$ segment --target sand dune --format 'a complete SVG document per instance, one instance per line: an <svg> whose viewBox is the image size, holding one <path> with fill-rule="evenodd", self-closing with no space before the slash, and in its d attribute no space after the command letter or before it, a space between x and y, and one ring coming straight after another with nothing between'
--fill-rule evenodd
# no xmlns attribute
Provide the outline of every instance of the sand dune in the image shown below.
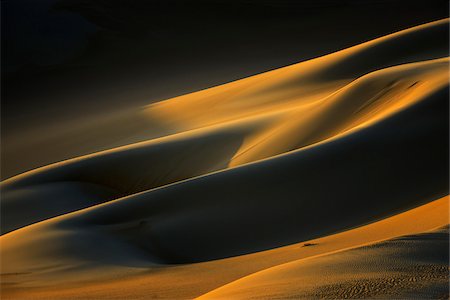
<svg viewBox="0 0 450 300"><path fill-rule="evenodd" d="M323 295L327 297L391 295L390 279L402 281L395 295L409 295L413 290L406 273L417 266L414 259L428 258L426 234L407 244L395 239L378 245L341 252L307 260L303 258L411 234L418 234L448 224L448 199L433 200L448 195L448 66L448 20L442 20L403 31L322 57L195 93L163 101L121 115L119 121L131 124L117 134L125 139L118 141L115 132L117 117L104 122L111 127L97 138L99 132L88 127L75 126L75 131L99 150L109 146L114 148L49 165L2 181L1 228L3 291L6 296L25 298L92 296L113 298L100 290L113 284L129 289L117 293L118 297L152 294L167 298L224 297L246 298L250 295L281 297ZM443 260L440 255L431 259L414 277L426 281L420 288L421 293L441 293ZM332 280L321 285L310 271L325 268ZM337 272L348 258L355 262L345 270L357 275L339 277ZM442 233L429 234L432 247L442 248ZM370 263L378 265L371 274L356 272ZM136 288L136 283L153 281L161 285ZM341 280L345 286L330 295L330 289ZM419 274L429 267L436 271L430 278ZM382 272L392 265L402 269L397 273ZM301 243L310 240L313 246L299 248ZM360 282L364 292L351 289ZM169 286L178 288L172 293L163 290ZM352 229L381 219L385 220L356 229ZM297 285L298 280L312 283ZM61 288L49 287L57 282Z"/></svg>
<svg viewBox="0 0 450 300"><path fill-rule="evenodd" d="M448 286L448 227L435 231L401 237L371 245L315 258L296 261L269 269L244 278L209 293L197 299L288 299L292 298L301 299L321 298L330 299L380 298L409 299L447 299L449 295Z"/></svg>

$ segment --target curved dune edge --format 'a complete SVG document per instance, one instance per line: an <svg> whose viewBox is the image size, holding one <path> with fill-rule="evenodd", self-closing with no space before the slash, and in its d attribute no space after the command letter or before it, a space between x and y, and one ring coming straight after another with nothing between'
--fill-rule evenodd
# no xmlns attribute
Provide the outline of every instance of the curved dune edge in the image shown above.
<svg viewBox="0 0 450 300"><path fill-rule="evenodd" d="M361 269L346 270L341 266L331 267L333 260L324 260L328 268L332 269L332 275L326 275L318 271L318 267L309 266L305 269L295 270L303 264L329 256L339 259L341 253L347 254L350 250L368 247L376 247L384 241L394 239L402 236L417 235L438 230L448 225L449 221L449 197L447 196L425 205L383 220L345 232L309 241L300 245L310 244L312 248L318 247L322 244L332 245L338 249L329 251L275 266L246 276L201 296L196 299L248 299L248 297L276 297L287 298L295 296L303 298L316 297L321 293L305 293L302 289L302 285L309 287L304 278L288 279L289 276L295 277L295 271L301 278L301 274L310 268L307 276L313 277L311 273L319 272L314 279L317 283L315 287L317 291L321 285L326 286L325 280L331 276L336 284L345 284L345 279L350 282L351 274L346 279L338 277L339 272L346 272L350 274ZM377 256L378 263L382 263L383 259L387 259L388 253L374 251L371 255ZM380 274L366 277L389 277L384 272L389 272L389 266L385 266L379 269ZM413 266L421 263L417 260L427 260L427 256L421 258L413 257L409 263ZM374 272L378 268L368 265L364 267L367 273ZM349 295L329 294L327 298L341 297L347 299ZM344 259L345 264L352 265L354 257ZM365 296L363 292L361 295L353 295L356 299ZM406 252L412 247L408 246L401 250ZM374 287L367 287L374 289L372 297L377 293ZM447 275L447 264L444 269ZM284 283L280 277L286 279ZM442 258L446 261L445 254ZM426 246L434 249L430 245Z"/></svg>
<svg viewBox="0 0 450 300"><path fill-rule="evenodd" d="M412 46L423 40L432 43L446 28L449 20L441 20L397 33L316 59L255 76L222 86L164 101L146 108L143 113L178 133L164 137L80 157L34 170L2 182L3 209L12 212L2 218L2 233L53 217L116 199L206 175L273 158L296 151L308 149L345 136L390 118L416 104L425 101L448 85L448 58L429 60L437 55L428 53L434 48L440 48L433 44L417 51ZM80 196L73 198L68 206L50 200L65 197L61 182L71 190L83 190ZM45 205L31 216L21 216L21 207L30 205L34 207L38 203ZM420 61L411 63L411 58L404 58L396 49L400 46L409 49L409 55ZM342 64L349 73L342 74Z"/></svg>
<svg viewBox="0 0 450 300"><path fill-rule="evenodd" d="M200 299L231 299L243 298L258 290L245 291L241 294L241 287L254 282L253 279L285 269L292 265L300 264L305 261L313 261L320 257L337 256L350 250L372 245L401 236L421 234L445 226L449 223L449 197L447 196L403 213L360 227L329 236L275 249L242 256L196 264L151 268L147 271L123 269L106 268L91 269L94 279L76 273L71 275L64 270L54 273L49 277L45 273L34 276L25 272L2 274L2 296L6 299L43 299L48 298L69 299L84 299L142 297L151 296L166 299L183 299L197 297L204 294ZM14 239L14 234L8 234L0 240L3 246L12 244L4 238ZM15 271L20 264L29 265L30 261L24 261L19 258L21 262L11 261ZM280 287L289 290L286 286L281 284ZM298 287L298 284L292 284L288 286ZM5 260L2 261L4 271ZM43 274L48 278L42 279ZM63 286L57 282L64 282Z"/></svg>

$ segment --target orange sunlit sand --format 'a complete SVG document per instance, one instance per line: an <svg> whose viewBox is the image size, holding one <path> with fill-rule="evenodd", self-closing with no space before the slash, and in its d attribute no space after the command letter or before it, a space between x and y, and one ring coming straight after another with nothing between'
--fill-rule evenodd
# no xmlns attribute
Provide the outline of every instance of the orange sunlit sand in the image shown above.
<svg viewBox="0 0 450 300"><path fill-rule="evenodd" d="M250 299L391 297L407 298L413 295L448 297L448 182L447 165L449 60L446 39L449 23L447 19L408 29L321 57L219 86L159 102L102 119L102 132L96 130L98 124L73 124L71 150L75 157L30 171L1 182L2 209L9 212L1 219L1 239L2 296L6 299L45 299L49 298L88 299L160 298L173 299ZM45 134L37 141L30 137L29 147L37 143L47 144L51 155L52 139L67 133L56 130ZM97 152L90 154L75 146L79 137L90 140ZM126 139L117 139L118 129Z"/></svg>

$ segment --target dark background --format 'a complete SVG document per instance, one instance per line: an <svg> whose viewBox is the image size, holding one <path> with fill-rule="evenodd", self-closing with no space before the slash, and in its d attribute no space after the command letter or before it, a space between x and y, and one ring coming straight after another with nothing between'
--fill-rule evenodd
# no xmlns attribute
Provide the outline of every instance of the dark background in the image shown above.
<svg viewBox="0 0 450 300"><path fill-rule="evenodd" d="M2 73L1 130L2 138L44 124L58 126L59 122L82 119L82 117L145 104L227 82L329 53L416 25L448 17L448 1L416 1L306 0L302 1L236 0L183 1L174 0L6 0L2 2Z"/></svg>

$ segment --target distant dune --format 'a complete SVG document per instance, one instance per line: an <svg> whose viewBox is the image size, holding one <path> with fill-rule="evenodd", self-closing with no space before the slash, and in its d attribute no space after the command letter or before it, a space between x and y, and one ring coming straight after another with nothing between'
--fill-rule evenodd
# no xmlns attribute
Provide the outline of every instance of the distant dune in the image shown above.
<svg viewBox="0 0 450 300"><path fill-rule="evenodd" d="M221 299L312 298L408 297L419 294L425 298L448 297L448 233L448 208L449 98L448 18L408 29L321 57L212 88L159 102L101 119L95 124L74 124L71 139L66 146L87 143L100 151L42 167L1 182L1 242L2 296L7 299L86 298L98 299L149 298L183 299L190 298ZM51 143L64 133L56 128L35 137L37 143ZM102 149L107 144L118 147Z"/></svg>
<svg viewBox="0 0 450 300"><path fill-rule="evenodd" d="M405 29L448 17L449 5L448 0L409 0L407 6L400 0L152 0L16 0L1 2L4 26L2 32L3 48L2 91L1 127L2 147L0 181L24 172L56 162L169 134L150 118L139 114L141 106L226 83L318 57ZM410 45L415 49L421 45Z"/></svg>

